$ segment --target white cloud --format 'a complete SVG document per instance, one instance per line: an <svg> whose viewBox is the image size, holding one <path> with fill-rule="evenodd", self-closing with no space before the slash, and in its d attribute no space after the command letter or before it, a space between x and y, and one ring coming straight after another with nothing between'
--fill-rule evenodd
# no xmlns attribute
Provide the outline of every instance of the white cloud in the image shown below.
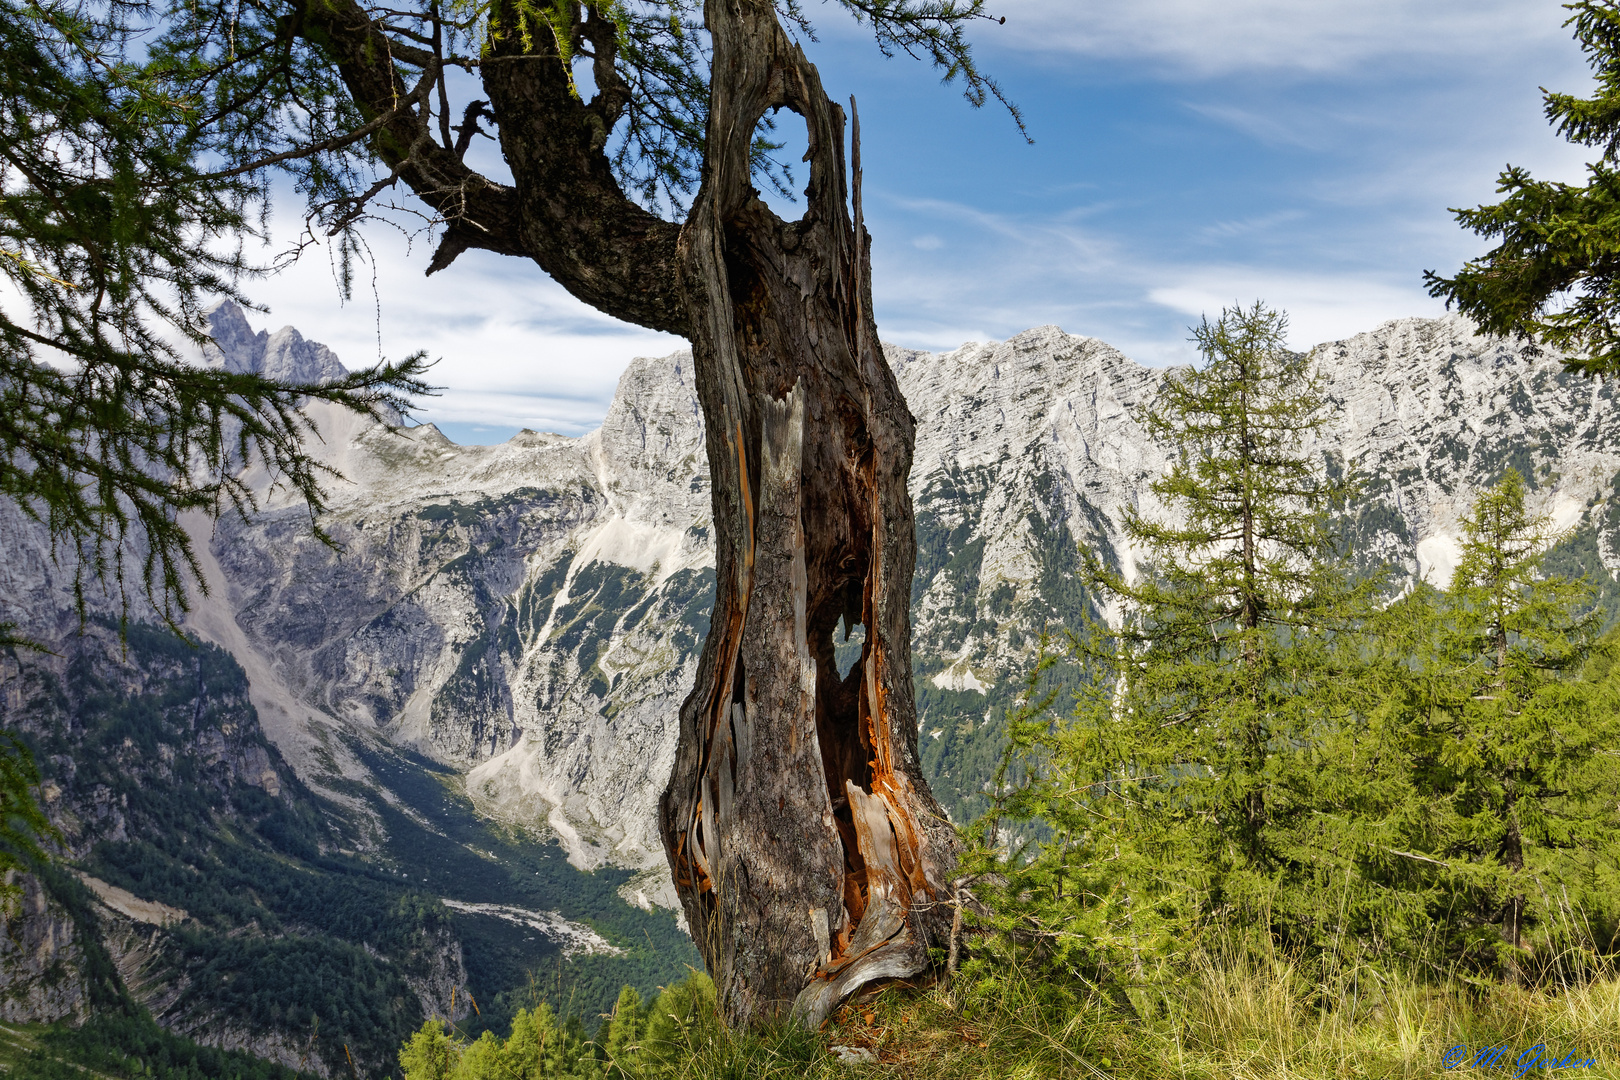
<svg viewBox="0 0 1620 1080"><path fill-rule="evenodd" d="M1279 226L1301 220L1306 216L1304 212L1296 209L1288 209L1262 215L1239 219L1218 221L1202 227L1197 234L1199 238L1207 242L1227 241L1239 237L1267 233Z"/></svg>
<svg viewBox="0 0 1620 1080"><path fill-rule="evenodd" d="M1569 38L1561 25L1567 13L1554 0L1131 0L1006 0L998 9L1008 17L1005 26L976 35L986 46L1110 59L1149 61L1161 70L1202 77L1258 70L1289 70L1312 74L1340 72L1377 60L1417 56L1443 57L1452 63L1500 51L1505 41L1520 46Z"/></svg>
<svg viewBox="0 0 1620 1080"><path fill-rule="evenodd" d="M873 285L883 339L913 347L945 351L966 341L1002 339L1036 325L1055 323L1072 333L1099 336L1144 364L1186 363L1196 358L1186 327L1231 305L1260 299L1290 314L1292 344L1302 348L1366 331L1391 318L1443 315L1444 305L1426 295L1417 270L1404 269L1379 245L1401 231L1400 223L1382 220L1363 247L1333 253L1305 241L1316 227L1297 209L1210 224L1201 233L1203 261L1184 261L1185 248L1148 251L1125 235L1104 235L1084 221L1088 208L1041 217L999 213L937 200L897 199L878 193L879 221L905 235L928 229L930 221L952 223L952 258L941 260L877 240ZM1278 243L1212 262L1209 246L1275 232Z"/></svg>
<svg viewBox="0 0 1620 1080"><path fill-rule="evenodd" d="M1274 104L1265 111L1246 109L1231 105L1202 102L1188 102L1185 107L1196 113L1239 132L1264 145L1275 147L1291 147L1315 151L1323 149L1330 145L1330 137L1320 116L1292 116L1285 118Z"/></svg>
<svg viewBox="0 0 1620 1080"><path fill-rule="evenodd" d="M581 433L598 426L625 367L636 355L664 355L684 346L683 340L616 321L573 298L528 260L468 251L448 270L425 279L429 251L423 243L412 247L393 231L379 227L370 231L373 262L358 269L353 299L342 302L325 248L312 249L287 271L246 284L247 295L270 308L269 315L249 314L254 327L272 330L289 324L332 348L350 369L368 366L381 355L396 360L421 348L439 360L427 380L444 388L440 396L423 399L416 415L422 420Z"/></svg>
<svg viewBox="0 0 1620 1080"><path fill-rule="evenodd" d="M1178 269L1168 284L1148 290L1149 300L1195 320L1207 316L1215 319L1224 308L1264 300L1268 306L1288 313L1290 346L1301 349L1367 331L1390 319L1408 316L1436 317L1444 313L1443 303L1427 296L1421 287L1397 285L1368 275L1302 274L1273 269L1238 266L1215 266Z"/></svg>

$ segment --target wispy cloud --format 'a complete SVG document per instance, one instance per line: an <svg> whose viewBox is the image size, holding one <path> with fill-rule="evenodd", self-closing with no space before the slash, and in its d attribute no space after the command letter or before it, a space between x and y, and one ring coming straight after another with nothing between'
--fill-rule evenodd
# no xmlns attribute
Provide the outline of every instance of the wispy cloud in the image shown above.
<svg viewBox="0 0 1620 1080"><path fill-rule="evenodd" d="M1067 0L1005 0L1006 26L978 36L987 44L1040 53L1144 61L1161 73L1203 77L1261 70L1295 71L1312 75L1347 71L1369 63L1416 56L1441 56L1455 64L1499 49L1501 41L1540 42L1568 38L1560 26L1565 14L1557 0L1313 0L1102 0L1084 3Z"/></svg>
<svg viewBox="0 0 1620 1080"><path fill-rule="evenodd" d="M1056 322L1070 332L1103 338L1143 363L1185 363L1195 358L1186 327L1229 306L1261 299L1290 313L1293 344L1302 348L1367 330L1391 318L1442 315L1443 307L1424 293L1417 274L1377 265L1376 259L1314 260L1314 268L1300 265L1314 252L1296 250L1284 261L1255 250L1243 261L1190 263L1126 243L1122 239L1056 218L990 212L934 200L897 200L891 205L908 227L937 215L959 220L951 259L942 262L880 245L874 277L880 329L886 339L914 347L949 349L965 341L1005 338L1032 326ZM1294 209L1207 226L1209 238L1236 241L1267 230L1282 230L1306 216Z"/></svg>
<svg viewBox="0 0 1620 1080"><path fill-rule="evenodd" d="M1291 346L1301 349L1367 331L1392 318L1411 316L1435 317L1444 313L1443 303L1428 297L1415 281L1409 286L1378 275L1351 272L1303 274L1264 267L1238 266L1181 267L1147 293L1148 300L1195 320L1205 317L1216 318L1224 307L1261 300L1289 315Z"/></svg>
<svg viewBox="0 0 1620 1080"><path fill-rule="evenodd" d="M1186 102L1186 108L1267 146L1285 146L1317 151L1327 146L1329 137L1318 117L1291 117L1284 119L1275 109L1262 111L1206 102Z"/></svg>
<svg viewBox="0 0 1620 1080"><path fill-rule="evenodd" d="M1207 242L1219 242L1271 231L1278 226L1301 220L1307 216L1302 210L1289 209L1263 215L1240 219L1215 222L1200 229L1197 234L1200 239Z"/></svg>
<svg viewBox="0 0 1620 1080"><path fill-rule="evenodd" d="M681 339L621 323L576 300L529 261L475 252L464 254L450 270L424 278L429 252L419 243L412 251L399 236L383 228L372 235L373 262L359 268L353 300L342 302L324 248L314 248L287 271L247 284L249 296L270 308L269 315L250 315L253 326L272 330L289 324L332 348L350 369L366 366L382 356L396 359L422 348L439 361L427 378L444 389L438 397L422 399L417 416L428 421L473 423L580 434L599 424L626 364L635 355L666 355L685 344Z"/></svg>

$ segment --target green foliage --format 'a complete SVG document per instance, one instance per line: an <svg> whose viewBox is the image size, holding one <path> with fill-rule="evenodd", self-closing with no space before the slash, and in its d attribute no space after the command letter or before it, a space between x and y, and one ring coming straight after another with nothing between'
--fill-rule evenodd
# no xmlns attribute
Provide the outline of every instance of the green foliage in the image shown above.
<svg viewBox="0 0 1620 1080"><path fill-rule="evenodd" d="M1620 921L1620 775L1611 750L1620 729L1619 637L1591 646L1598 619L1587 583L1547 573L1543 560L1560 538L1526 507L1526 482L1511 467L1465 516L1457 570L1444 593L1423 582L1392 601L1380 598L1381 576L1354 572L1328 523L1354 482L1305 456L1303 440L1323 422L1325 402L1303 359L1281 350L1282 317L1257 306L1198 329L1209 362L1201 371L1167 376L1150 421L1180 455L1154 490L1179 516L1170 524L1127 515L1129 536L1146 555L1135 581L1093 563L1090 579L1117 602L1115 627L1096 622L1069 636L1069 655L1081 668L1068 717L1053 719L1055 657L1044 640L1019 709L1011 714L990 810L970 831L964 869L976 883L981 941L965 973L983 979L1010 962L1092 985L1131 1009L1149 1008L1142 987L1186 975L1202 940L1219 940L1237 965L1280 954L1316 973L1327 994L1365 967L1566 982L1590 977L1613 950Z"/></svg>
<svg viewBox="0 0 1620 1080"><path fill-rule="evenodd" d="M1089 583L1124 614L1118 630L1093 622L1070 639L1082 675L1069 721L1053 723L1032 690L1025 712L1008 724L1009 752L997 785L1012 782L979 839L977 870L996 883L1003 938L1012 946L1024 935L1060 964L1126 962L1139 969L1145 956L1163 956L1201 915L1313 940L1329 932L1320 877L1329 869L1317 853L1320 758L1346 722L1346 689L1359 664L1347 645L1371 610L1379 580L1351 576L1328 518L1352 489L1352 481L1311 456L1305 443L1327 420L1327 403L1306 359L1283 348L1285 317L1258 305L1228 311L1194 331L1208 363L1202 369L1171 374L1141 418L1177 455L1153 490L1178 516L1168 523L1127 512L1126 532L1145 556L1135 580L1093 561ZM1009 822L1042 826L1051 832L1028 850L997 851ZM1024 927L1005 921L1015 911Z"/></svg>
<svg viewBox="0 0 1620 1080"><path fill-rule="evenodd" d="M247 512L258 498L240 471L255 461L320 512L323 467L303 447L311 425L298 406L311 397L377 416L428 389L419 378L426 366L421 355L311 388L181 362L176 341L206 342L203 306L220 296L244 301L235 282L252 270L238 243L258 230L252 211L265 195L261 182L209 174L201 159L223 149L198 102L175 84L160 62L140 62L141 40L156 13L146 4L77 4L46 0L0 1L0 275L17 297L0 309L0 492L49 527L52 540L72 559L82 617L85 587L101 583L127 608L133 591L171 622L186 608L185 583L202 584L189 536L176 520L184 512Z"/></svg>
<svg viewBox="0 0 1620 1080"><path fill-rule="evenodd" d="M396 113L415 113L425 135L461 158L490 115L483 101L469 104L458 119L451 114L449 70L479 71L508 27L521 53L562 59L574 97L598 111L599 144L619 184L649 207L680 215L702 172L709 96L708 48L700 4L690 0L523 0L502 9L491 0L456 0L448 4L425 3L379 13L375 26L391 40L399 95ZM172 95L197 104L190 129L231 165L215 175L264 177L272 167L292 172L307 198L310 217L341 238L345 270L364 245L353 228L422 148L397 145L380 130L396 116L361 115L339 79L335 60L320 45L286 33L287 5L279 0L221 0L212 4L174 3L164 11L166 28L145 73ZM993 79L979 69L964 30L974 22L991 20L984 0L837 0L838 7L872 32L885 57L900 52L931 63L948 82L961 81L967 101L977 109L993 98L1006 107L1022 131L1022 117ZM773 155L785 145L770 138L775 122L767 116L753 142L750 162L756 178L791 198L791 166ZM798 0L786 0L777 9L788 24L813 41L815 29ZM579 87L594 84L598 94L585 103Z"/></svg>
<svg viewBox="0 0 1620 1080"><path fill-rule="evenodd" d="M1616 907L1602 867L1612 865L1617 771L1604 758L1620 731L1613 688L1606 678L1578 677L1589 656L1596 619L1585 583L1541 574L1541 557L1555 538L1546 519L1527 512L1523 479L1511 469L1496 487L1481 494L1463 523L1465 539L1448 595L1430 614L1432 642L1416 654L1431 671L1418 671L1400 697L1398 720L1407 725L1405 749L1417 790L1430 813L1412 838L1428 858L1447 910L1444 921L1452 948L1475 967L1524 975L1524 968L1545 965L1554 951L1607 948L1573 921L1575 907L1603 919Z"/></svg>
<svg viewBox="0 0 1620 1080"><path fill-rule="evenodd" d="M651 1005L640 1060L649 1072L671 1071L683 1057L690 1057L694 1047L714 1042L722 1027L716 992L712 980L705 974L693 971L687 978L663 991Z"/></svg>
<svg viewBox="0 0 1620 1080"><path fill-rule="evenodd" d="M38 846L39 839L52 836L55 831L38 805L34 792L40 778L28 746L14 733L0 730L0 873L10 877L8 872L45 859ZM8 880L0 880L0 904L8 902L16 895L17 887Z"/></svg>
<svg viewBox="0 0 1620 1080"><path fill-rule="evenodd" d="M1536 180L1522 167L1508 166L1499 177L1497 192L1506 197L1498 204L1452 210L1460 223L1478 235L1500 241L1490 252L1465 264L1455 277L1444 278L1431 271L1424 276L1432 295L1445 298L1489 333L1537 340L1567 355L1567 366L1593 376L1620 371L1620 185L1620 8L1600 0L1583 0L1563 5L1573 13L1569 19L1598 83L1591 99L1543 90L1546 117L1568 141L1601 149L1600 159L1589 164L1585 185Z"/></svg>
<svg viewBox="0 0 1620 1080"><path fill-rule="evenodd" d="M644 1003L633 987L625 986L610 1016L606 1018L597 1038L607 1065L606 1074L611 1080L620 1080L634 1076L636 1055L642 1052L653 1002Z"/></svg>
<svg viewBox="0 0 1620 1080"><path fill-rule="evenodd" d="M1099 585L1125 606L1125 630L1087 645L1095 663L1129 666L1102 680L1122 701L1094 701L1098 722L1119 711L1110 770L1152 813L1190 829L1214 877L1217 900L1254 919L1274 904L1274 876L1305 874L1308 863L1294 850L1309 813L1294 795L1314 766L1302 749L1340 722L1340 695L1348 662L1339 641L1369 613L1377 581L1354 582L1328 518L1354 489L1347 476L1334 477L1305 444L1329 420L1328 403L1307 358L1284 348L1285 317L1259 305L1226 311L1194 332L1207 363L1202 369L1169 377L1143 420L1176 454L1169 471L1151 489L1181 516L1170 524L1126 512L1126 533L1150 554L1136 583L1101 567L1093 569Z"/></svg>
<svg viewBox="0 0 1620 1080"><path fill-rule="evenodd" d="M83 1080L90 1076L128 1077L132 1080L306 1080L314 1075L261 1059L245 1052L202 1046L160 1028L147 1014L131 1012L104 1012L95 1014L78 1027L54 1025L39 1032L37 1036L16 1039L11 1046L24 1051L9 1060L8 1076L34 1080Z"/></svg>
<svg viewBox="0 0 1620 1080"><path fill-rule="evenodd" d="M594 1038L586 1038L583 1023L577 1014L561 1021L547 1004L518 1010L504 1039L487 1029L474 1040L436 1020L427 1021L400 1050L399 1061L405 1080L600 1080L632 1080L675 1075L703 1049L722 1041L723 1034L712 980L695 970L688 978L661 991L655 1000L645 1004L633 987L624 986L611 1013L604 1016Z"/></svg>

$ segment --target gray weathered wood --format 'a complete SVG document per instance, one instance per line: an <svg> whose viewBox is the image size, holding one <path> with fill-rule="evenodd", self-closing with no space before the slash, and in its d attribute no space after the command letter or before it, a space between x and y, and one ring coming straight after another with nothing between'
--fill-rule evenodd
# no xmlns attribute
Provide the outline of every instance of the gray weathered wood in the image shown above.
<svg viewBox="0 0 1620 1080"><path fill-rule="evenodd" d="M881 353L871 311L867 238L859 219L857 166L852 220L844 152L844 112L825 96L814 68L782 31L770 5L756 0L711 0L705 12L715 45L707 173L678 244L714 490L718 572L716 603L694 690L683 706L676 763L661 806L661 825L686 916L733 1022L788 1013L817 1025L843 997L875 979L911 976L927 967L929 945L947 942L954 836L920 774L909 653L909 597L915 553L912 509L906 487L914 424ZM749 141L762 114L779 107L798 114L808 126L810 175L804 218L784 223L757 197L750 180ZM862 657L846 679L837 675L831 634L840 619L867 627Z"/></svg>

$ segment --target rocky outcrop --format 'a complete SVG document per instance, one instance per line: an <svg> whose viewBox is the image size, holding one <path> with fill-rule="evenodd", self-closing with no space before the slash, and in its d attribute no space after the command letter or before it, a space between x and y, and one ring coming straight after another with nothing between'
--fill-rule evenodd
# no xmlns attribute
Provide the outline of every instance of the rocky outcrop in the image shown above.
<svg viewBox="0 0 1620 1080"><path fill-rule="evenodd" d="M970 346L942 355L891 350L891 357L919 424L912 487L918 510L919 558L914 618L922 669L949 660L933 682L958 688L1004 677L1021 654L1018 637L1043 622L1065 624L1085 602L1072 576L1078 546L1130 571L1137 559L1120 526L1124 509L1164 516L1148 486L1167 466L1166 451L1151 440L1135 416L1152 400L1160 373L1133 363L1106 344L1046 326L1002 343ZM1345 524L1357 560L1365 565L1390 564L1398 576L1424 575L1443 587L1455 560L1460 521L1478 492L1515 464L1531 483L1535 506L1564 528L1579 524L1606 498L1620 466L1620 420L1611 386L1565 373L1553 357L1528 358L1513 344L1476 335L1467 320L1454 316L1440 320L1406 319L1313 350L1334 414L1311 450L1362 477L1363 489ZM1601 546L1604 566L1620 566L1612 536Z"/></svg>
<svg viewBox="0 0 1620 1080"><path fill-rule="evenodd" d="M15 1023L48 1023L60 1020L79 1021L88 1011L88 996L82 970L82 950L73 918L51 899L35 876L12 871L7 873L4 884L9 895L0 900L0 973L0 1020Z"/></svg>
<svg viewBox="0 0 1620 1080"><path fill-rule="evenodd" d="M300 507L273 508L250 523L223 521L210 547L228 585L231 616L291 696L358 729L376 732L468 770L467 791L491 817L552 832L564 841L578 866L658 866L649 777L669 768L674 717L669 705L690 683L712 599L713 575L701 417L687 360L633 362L602 428L581 440L527 432L498 447L458 447L429 426L401 430L366 424L326 440L346 480L334 488L325 527L343 548L338 554L314 542ZM325 412L317 420L334 434L352 420ZM645 898L661 894L659 878L638 885Z"/></svg>
<svg viewBox="0 0 1620 1080"><path fill-rule="evenodd" d="M600 430L578 439L526 431L500 447L457 447L431 426L394 429L314 404L322 457L339 472L322 525L340 545L334 551L312 535L304 509L271 490L263 514L198 533L214 594L199 599L191 624L243 664L267 738L312 788L342 804L367 776L353 740L413 748L461 772L465 791L485 816L559 838L578 867L616 864L639 872L622 893L637 904L671 903L653 809L671 759L676 708L690 683L714 591L703 423L686 354L631 362ZM1082 547L1130 571L1138 556L1119 527L1125 508L1161 514L1149 487L1167 460L1136 419L1163 377L1100 341L1048 327L940 354L887 350L919 427L912 477L919 551L913 592L914 654L925 761L952 812L968 813L994 752L999 712L1011 698L1040 628L1071 624L1094 604L1077 575ZM1574 564L1599 574L1618 565L1620 442L1613 391L1451 318L1400 320L1314 351L1336 413L1316 449L1333 467L1357 470L1364 493L1343 522L1359 559L1443 583L1456 556L1459 520L1475 494L1513 463L1531 480L1534 504L1581 538ZM67 619L67 571L51 563L35 526L0 506L0 618L50 628ZM336 357L290 330L254 333L238 308L216 310L211 363L294 379L341 375ZM196 744L271 795L286 779L220 730ZM86 793L74 804L101 835L117 835L121 807Z"/></svg>
<svg viewBox="0 0 1620 1080"><path fill-rule="evenodd" d="M256 374L290 383L318 383L343 376L347 370L334 353L324 345L306 340L295 328L288 326L272 333L252 330L242 309L235 302L224 301L209 312L209 330L214 342L203 349L203 364L242 374Z"/></svg>

